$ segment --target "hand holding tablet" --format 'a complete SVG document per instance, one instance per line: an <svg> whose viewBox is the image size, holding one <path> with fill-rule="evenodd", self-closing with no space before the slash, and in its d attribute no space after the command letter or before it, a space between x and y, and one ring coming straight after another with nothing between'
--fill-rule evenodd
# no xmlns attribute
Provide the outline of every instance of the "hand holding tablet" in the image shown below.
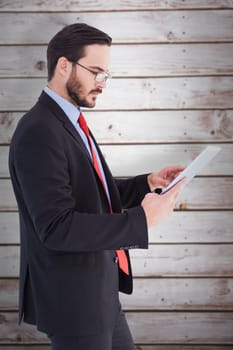
<svg viewBox="0 0 233 350"><path fill-rule="evenodd" d="M192 178L199 173L202 168L214 158L221 149L220 147L214 146L207 146L184 170L165 188L161 189L155 189L155 193L160 194L164 194L168 191L174 186L181 180L185 177L186 179L185 185L186 184L191 181Z"/></svg>

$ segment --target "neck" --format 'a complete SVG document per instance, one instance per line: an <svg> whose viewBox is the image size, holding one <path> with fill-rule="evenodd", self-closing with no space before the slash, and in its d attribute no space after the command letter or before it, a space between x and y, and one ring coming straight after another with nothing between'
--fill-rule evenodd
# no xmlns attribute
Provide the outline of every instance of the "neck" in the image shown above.
<svg viewBox="0 0 233 350"><path fill-rule="evenodd" d="M75 102L68 94L65 88L60 86L59 85L59 84L54 83L52 80L48 82L47 86L53 91L57 94L71 103L76 107L79 108L79 107Z"/></svg>

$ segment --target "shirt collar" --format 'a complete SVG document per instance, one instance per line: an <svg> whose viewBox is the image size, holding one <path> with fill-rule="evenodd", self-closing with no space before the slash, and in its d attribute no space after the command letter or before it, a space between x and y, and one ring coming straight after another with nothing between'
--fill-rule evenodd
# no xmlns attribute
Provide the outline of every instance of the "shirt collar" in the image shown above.
<svg viewBox="0 0 233 350"><path fill-rule="evenodd" d="M62 97L52 90L47 86L44 89L45 93L47 93L61 108L65 113L72 123L74 125L76 125L80 114L80 109L64 98Z"/></svg>

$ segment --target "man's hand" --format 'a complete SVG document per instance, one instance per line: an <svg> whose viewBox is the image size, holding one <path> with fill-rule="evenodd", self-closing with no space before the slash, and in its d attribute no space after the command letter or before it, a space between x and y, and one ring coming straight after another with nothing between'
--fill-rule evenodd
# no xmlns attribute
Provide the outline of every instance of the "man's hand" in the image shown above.
<svg viewBox="0 0 233 350"><path fill-rule="evenodd" d="M164 194L160 195L153 193L148 193L144 198L141 204L145 212L147 223L148 228L149 228L160 223L170 216L173 211L179 194L181 190L185 183L186 179L184 178L173 187L169 191Z"/></svg>
<svg viewBox="0 0 233 350"><path fill-rule="evenodd" d="M164 188L170 184L179 174L180 172L184 170L184 167L182 166L171 166L163 169L157 173L153 173L149 175L148 176L147 181L148 179L148 184L150 188L151 191L154 191L156 187L157 188Z"/></svg>

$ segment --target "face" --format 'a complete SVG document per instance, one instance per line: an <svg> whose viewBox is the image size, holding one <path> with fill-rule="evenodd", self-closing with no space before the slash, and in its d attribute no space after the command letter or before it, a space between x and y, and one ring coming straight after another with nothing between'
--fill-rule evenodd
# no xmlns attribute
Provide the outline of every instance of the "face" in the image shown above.
<svg viewBox="0 0 233 350"><path fill-rule="evenodd" d="M95 75L84 68L76 64L72 64L72 70L66 84L66 88L69 100L73 103L81 107L93 108L96 103L97 96L102 93L103 87L104 89L106 85L106 81L98 82L95 79ZM110 47L106 45L93 44L85 47L85 56L78 60L78 64L79 63L92 71L96 73L106 72L108 71L110 54Z"/></svg>

